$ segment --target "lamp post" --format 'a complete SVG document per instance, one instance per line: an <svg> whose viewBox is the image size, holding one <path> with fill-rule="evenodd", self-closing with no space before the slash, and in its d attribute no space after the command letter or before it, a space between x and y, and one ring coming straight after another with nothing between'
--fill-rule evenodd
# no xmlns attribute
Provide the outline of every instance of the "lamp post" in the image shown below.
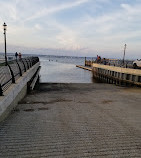
<svg viewBox="0 0 141 158"><path fill-rule="evenodd" d="M4 21L3 27L4 31L4 35L5 47L5 65L7 66L8 65L7 58L7 54L6 41L6 32L7 26L5 22Z"/></svg>
<svg viewBox="0 0 141 158"><path fill-rule="evenodd" d="M127 46L125 43L124 47L124 51L123 60L123 64L124 66L125 58L126 45Z"/></svg>

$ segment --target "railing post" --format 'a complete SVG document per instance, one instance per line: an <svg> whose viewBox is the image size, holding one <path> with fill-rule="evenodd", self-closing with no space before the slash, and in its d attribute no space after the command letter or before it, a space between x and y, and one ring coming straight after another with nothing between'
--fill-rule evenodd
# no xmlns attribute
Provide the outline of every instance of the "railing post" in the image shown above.
<svg viewBox="0 0 141 158"><path fill-rule="evenodd" d="M28 70L30 67L26 58L25 59L25 60L27 64L27 65Z"/></svg>
<svg viewBox="0 0 141 158"><path fill-rule="evenodd" d="M22 72L19 64L17 60L16 61L16 62L18 66L20 74L20 76L22 76Z"/></svg>
<svg viewBox="0 0 141 158"><path fill-rule="evenodd" d="M3 92L1 84L0 85L0 96L3 96Z"/></svg>
<svg viewBox="0 0 141 158"><path fill-rule="evenodd" d="M12 83L15 83L15 79L14 74L9 64L6 66L8 66L12 77Z"/></svg>
<svg viewBox="0 0 141 158"><path fill-rule="evenodd" d="M21 58L21 61L24 66L24 70L26 73L26 67L24 62Z"/></svg>
<svg viewBox="0 0 141 158"><path fill-rule="evenodd" d="M32 63L31 58L28 58L28 59L30 63L30 67L32 67Z"/></svg>

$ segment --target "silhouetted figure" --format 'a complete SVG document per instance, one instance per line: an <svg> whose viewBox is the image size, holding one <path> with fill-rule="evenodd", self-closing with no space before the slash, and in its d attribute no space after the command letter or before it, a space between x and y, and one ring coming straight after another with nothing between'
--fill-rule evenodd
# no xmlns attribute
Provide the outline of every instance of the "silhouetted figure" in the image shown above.
<svg viewBox="0 0 141 158"><path fill-rule="evenodd" d="M98 64L98 60L99 56L97 55L96 61Z"/></svg>
<svg viewBox="0 0 141 158"><path fill-rule="evenodd" d="M18 54L16 51L15 56L15 57L17 61Z"/></svg>
<svg viewBox="0 0 141 158"><path fill-rule="evenodd" d="M107 63L105 58L103 58L103 64L106 65Z"/></svg>

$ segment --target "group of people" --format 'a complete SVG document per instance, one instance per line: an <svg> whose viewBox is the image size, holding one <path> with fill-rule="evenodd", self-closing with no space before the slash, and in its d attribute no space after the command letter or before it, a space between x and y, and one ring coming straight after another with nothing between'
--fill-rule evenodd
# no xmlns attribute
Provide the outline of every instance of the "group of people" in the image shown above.
<svg viewBox="0 0 141 158"><path fill-rule="evenodd" d="M19 61L22 57L22 56L20 52L18 54L16 51L15 56L17 61L18 57L19 57Z"/></svg>
<svg viewBox="0 0 141 158"><path fill-rule="evenodd" d="M107 65L107 59L105 58L101 58L101 56L97 55L96 62L99 63L104 63L102 64Z"/></svg>
<svg viewBox="0 0 141 158"><path fill-rule="evenodd" d="M101 56L97 55L96 61L97 63L101 63Z"/></svg>

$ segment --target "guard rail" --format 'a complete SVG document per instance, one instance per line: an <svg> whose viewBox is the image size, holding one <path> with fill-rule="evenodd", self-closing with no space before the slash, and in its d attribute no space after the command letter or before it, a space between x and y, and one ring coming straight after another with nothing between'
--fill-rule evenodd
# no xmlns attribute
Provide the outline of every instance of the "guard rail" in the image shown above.
<svg viewBox="0 0 141 158"><path fill-rule="evenodd" d="M20 59L16 60L13 60L8 62L7 66L6 67L4 63L0 65L0 96L2 96L5 91L11 86L11 84L15 83L18 78L24 74L24 72L25 72L37 63L39 62L39 58L37 57L29 57Z"/></svg>

